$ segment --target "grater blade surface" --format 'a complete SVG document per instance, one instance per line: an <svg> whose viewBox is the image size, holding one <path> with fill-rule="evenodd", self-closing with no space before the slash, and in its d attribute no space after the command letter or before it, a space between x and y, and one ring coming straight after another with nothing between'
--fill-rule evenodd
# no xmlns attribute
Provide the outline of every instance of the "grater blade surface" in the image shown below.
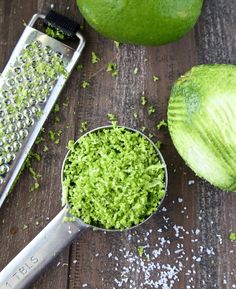
<svg viewBox="0 0 236 289"><path fill-rule="evenodd" d="M59 41L54 39L32 27L37 18L44 18L43 14L35 14L30 23L25 29L14 50L0 78L0 207L14 184L21 170L33 144L56 101L68 77L75 65L84 47L85 43L83 37L78 33L76 34L80 41L78 48L76 50Z"/></svg>

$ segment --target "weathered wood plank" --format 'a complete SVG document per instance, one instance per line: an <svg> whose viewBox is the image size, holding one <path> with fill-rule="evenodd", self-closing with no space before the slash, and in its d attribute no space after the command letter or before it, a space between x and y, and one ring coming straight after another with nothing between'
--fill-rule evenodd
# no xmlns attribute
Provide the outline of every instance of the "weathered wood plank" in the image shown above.
<svg viewBox="0 0 236 289"><path fill-rule="evenodd" d="M163 141L162 151L169 167L169 186L168 195L163 205L165 209L153 217L147 223L136 230L121 233L85 232L73 243L70 253L67 249L31 288L71 288L105 289L118 288L156 288L144 284L145 272L142 261L147 267L149 263L175 266L181 271L178 275L179 280L175 280L173 288L178 288L229 289L236 283L235 244L227 239L229 231L236 230L236 195L219 191L198 178L186 167L174 148L166 128L157 133L155 126L162 119L166 119L167 104L172 84L178 77L195 64L201 63L218 62L235 63L236 46L235 42L236 28L235 21L236 4L234 0L206 0L204 6L203 12L197 27L180 41L163 47L155 48L127 45L121 45L118 50L112 42L101 37L86 24L84 32L88 44L81 60L84 67L81 72L74 72L59 101L61 123L55 124L55 115L51 115L45 126L45 134L46 142L35 146L34 151L41 152L45 143L50 150L42 155L42 162L32 164L42 176L39 190L29 193L29 188L33 183L27 171L23 173L11 196L1 209L0 238L0 269L39 232L60 209L60 169L66 150L66 145L69 139L81 136L80 129L81 121L88 121L88 129L108 124L107 113L114 113L121 124L141 129L144 125L154 135L154 139ZM2 68L22 30L19 24L22 19L28 19L38 10L47 11L53 2L56 10L75 19L80 19L75 3L70 1L39 1L32 3L12 0L0 2L0 55L0 67ZM51 142L48 136L48 131L62 129L63 135L59 146ZM167 272L167 269L149 269L145 270L152 276L146 280L158 282L161 278L160 272ZM119 75L115 79L105 70L108 62L118 63ZM91 63L91 51L95 52L103 59L96 65ZM147 107L140 105L140 95L144 92L149 102ZM153 104L156 108L156 113L150 118L147 113L148 107ZM86 89L81 88L81 80L88 80L91 86ZM145 255L141 258L137 252L140 245L144 246ZM121 273L129 279L119 287L117 283L122 281ZM161 81L153 82L152 75L158 75ZM137 66L138 70L137 76L132 72ZM132 253L132 262L126 257ZM22 230L24 224L28 225L28 229ZM158 255L156 250L164 250ZM185 267L181 269L180 260ZM176 232L176 228L180 231L180 236ZM8 30L2 23L7 23Z"/></svg>

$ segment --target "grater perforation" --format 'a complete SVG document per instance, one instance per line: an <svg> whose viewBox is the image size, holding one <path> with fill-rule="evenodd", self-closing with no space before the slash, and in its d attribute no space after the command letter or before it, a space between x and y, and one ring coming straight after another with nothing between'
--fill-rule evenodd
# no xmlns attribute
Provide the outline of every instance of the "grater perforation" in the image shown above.
<svg viewBox="0 0 236 289"><path fill-rule="evenodd" d="M68 77L75 65L84 47L85 43L83 36L77 31L75 35L80 42L76 50L59 41L54 39L33 27L38 18L45 19L47 15L41 14L35 14L26 27L13 52L0 78L0 207L15 181L34 142L57 99ZM57 22L56 28L60 27L61 23ZM55 22L57 13L54 12ZM57 19L62 19L61 16Z"/></svg>

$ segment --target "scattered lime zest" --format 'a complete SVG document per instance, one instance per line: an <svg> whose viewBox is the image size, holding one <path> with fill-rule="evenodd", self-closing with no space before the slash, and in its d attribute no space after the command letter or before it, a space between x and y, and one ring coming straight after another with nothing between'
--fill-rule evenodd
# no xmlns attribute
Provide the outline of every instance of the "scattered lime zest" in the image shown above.
<svg viewBox="0 0 236 289"><path fill-rule="evenodd" d="M53 112L56 113L60 111L60 107L58 103L56 103L53 108Z"/></svg>
<svg viewBox="0 0 236 289"><path fill-rule="evenodd" d="M37 190L40 186L38 182L35 182L30 188L30 192Z"/></svg>
<svg viewBox="0 0 236 289"><path fill-rule="evenodd" d="M136 120L138 117L138 113L136 112L134 112L133 115Z"/></svg>
<svg viewBox="0 0 236 289"><path fill-rule="evenodd" d="M31 159L33 158L38 161L42 160L41 159L41 156L39 154L35 153L32 151L31 150L25 162L25 167L28 169L30 174L35 181L36 181L42 176L36 172L33 168L31 163Z"/></svg>
<svg viewBox="0 0 236 289"><path fill-rule="evenodd" d="M231 232L229 235L229 239L232 241L236 241L236 233L235 232Z"/></svg>
<svg viewBox="0 0 236 289"><path fill-rule="evenodd" d="M98 57L94 51L91 53L91 60L92 64L96 64L97 63L101 60L100 57Z"/></svg>
<svg viewBox="0 0 236 289"><path fill-rule="evenodd" d="M108 116L108 120L111 122L116 122L117 120L116 116L112 113L108 113L107 116Z"/></svg>
<svg viewBox="0 0 236 289"><path fill-rule="evenodd" d="M153 105L151 105L148 110L148 115L153 115L151 114L155 113L156 110Z"/></svg>
<svg viewBox="0 0 236 289"><path fill-rule="evenodd" d="M87 124L88 126L87 121L82 121L84 122L81 122L80 132L85 132L87 129Z"/></svg>
<svg viewBox="0 0 236 289"><path fill-rule="evenodd" d="M115 77L118 75L118 68L116 63L109 63L108 62L107 67L106 71L108 72L111 72L112 76Z"/></svg>
<svg viewBox="0 0 236 289"><path fill-rule="evenodd" d="M41 155L39 153L31 151L30 153L31 157L32 157L38 161L42 160L41 159Z"/></svg>
<svg viewBox="0 0 236 289"><path fill-rule="evenodd" d="M168 126L166 121L165 120L161 120L157 125L157 130L159 130L163 127L167 127Z"/></svg>
<svg viewBox="0 0 236 289"><path fill-rule="evenodd" d="M161 141L157 141L156 144L155 144L158 149L160 149L162 144L162 142Z"/></svg>
<svg viewBox="0 0 236 289"><path fill-rule="evenodd" d="M145 95L141 95L141 99L140 97L141 103L144 107L145 106L147 102L146 96Z"/></svg>
<svg viewBox="0 0 236 289"><path fill-rule="evenodd" d="M47 145L44 145L43 150L43 152L47 152L49 149Z"/></svg>
<svg viewBox="0 0 236 289"><path fill-rule="evenodd" d="M78 64L76 67L77 72L78 71L81 71L83 67L83 64Z"/></svg>
<svg viewBox="0 0 236 289"><path fill-rule="evenodd" d="M152 133L149 133L148 136L151 140L154 136Z"/></svg>
<svg viewBox="0 0 236 289"><path fill-rule="evenodd" d="M144 249L143 246L139 246L138 249L138 253L139 257L142 257L144 253Z"/></svg>
<svg viewBox="0 0 236 289"><path fill-rule="evenodd" d="M55 116L55 123L60 123L61 120L59 116Z"/></svg>
<svg viewBox="0 0 236 289"><path fill-rule="evenodd" d="M90 83L88 81L84 80L85 81L82 81L81 87L85 89L86 88L90 86Z"/></svg>
<svg viewBox="0 0 236 289"><path fill-rule="evenodd" d="M49 132L49 136L52 141L56 144L59 144L60 142L59 136L60 137L62 133L62 130L57 130L59 131L55 132L51 130Z"/></svg>
<svg viewBox="0 0 236 289"><path fill-rule="evenodd" d="M157 75L153 75L153 81L156 82L160 79L159 78Z"/></svg>
<svg viewBox="0 0 236 289"><path fill-rule="evenodd" d="M45 141L45 138L40 135L39 135L36 140L35 143L35 144L39 144Z"/></svg>
<svg viewBox="0 0 236 289"><path fill-rule="evenodd" d="M141 129L142 132L145 132L146 128L146 127L143 126Z"/></svg>
<svg viewBox="0 0 236 289"><path fill-rule="evenodd" d="M114 41L114 44L117 49L120 47L120 42L116 41Z"/></svg>

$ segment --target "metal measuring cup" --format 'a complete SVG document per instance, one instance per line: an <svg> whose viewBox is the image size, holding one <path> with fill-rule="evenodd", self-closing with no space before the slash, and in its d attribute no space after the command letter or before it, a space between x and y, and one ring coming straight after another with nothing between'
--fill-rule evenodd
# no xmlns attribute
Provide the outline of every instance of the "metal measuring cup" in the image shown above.
<svg viewBox="0 0 236 289"><path fill-rule="evenodd" d="M55 218L30 242L0 273L0 289L8 289L12 288L17 289L23 289L27 288L56 256L69 244L76 238L81 231L90 228L108 232L112 231L115 232L121 230L114 230L101 228L86 224L82 220L78 218L72 221L64 221L65 218L69 219L72 217L69 213L69 205L67 204ZM159 150L150 138L149 138L141 132L131 128L125 127L124 128L133 132L138 132L141 136L145 138L152 144L156 151L160 160L164 164L165 174L165 194L167 190L168 178L166 165L163 157ZM90 131L85 134L77 140L75 144L88 134L93 133L99 130L107 129L111 129L113 126L103 126ZM63 184L64 168L67 158L70 153L70 149L64 159L61 172L61 182ZM154 213L141 223L125 230L136 228L149 220ZM160 208L161 203L156 209ZM162 203L164 196L161 202Z"/></svg>

